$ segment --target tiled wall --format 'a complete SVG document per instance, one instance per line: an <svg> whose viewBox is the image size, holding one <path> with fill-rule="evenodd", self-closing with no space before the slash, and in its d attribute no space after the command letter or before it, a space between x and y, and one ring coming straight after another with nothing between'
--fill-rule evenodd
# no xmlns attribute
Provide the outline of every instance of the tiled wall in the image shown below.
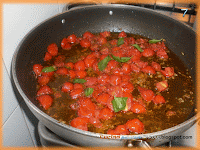
<svg viewBox="0 0 200 150"><path fill-rule="evenodd" d="M37 132L37 125L38 121L32 113L31 113L26 105L19 95L16 96L13 91L10 79L10 69L12 57L15 50L17 46L24 36L34 27L43 21L57 14L61 13L64 6L64 4L4 4L3 7L3 91L3 146L36 146L40 145Z"/></svg>

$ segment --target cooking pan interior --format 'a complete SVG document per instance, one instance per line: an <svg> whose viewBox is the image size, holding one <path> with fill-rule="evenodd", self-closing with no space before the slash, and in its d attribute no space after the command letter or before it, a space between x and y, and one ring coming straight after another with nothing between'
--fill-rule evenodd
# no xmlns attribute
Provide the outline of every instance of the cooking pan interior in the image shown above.
<svg viewBox="0 0 200 150"><path fill-rule="evenodd" d="M154 39L159 39L163 38L166 40L166 44L183 62L190 71L193 79L195 82L195 39L196 37L195 32L185 25L177 21L156 12L145 9L132 6L116 5L110 5L106 6L90 6L83 8L75 9L65 13L59 15L49 19L33 29L21 42L14 56L14 62L12 62L13 77L17 80L19 85L23 92L33 104L38 105L35 99L36 91L36 81L32 71L32 65L39 63L43 63L44 54L47 50L47 46L52 43L55 43L60 46L60 43L63 37L65 37L73 33L80 37L86 30L95 33L107 30L113 32L119 32L124 31L130 33L137 34ZM186 55L182 55L183 52ZM194 114L190 115L193 116Z"/></svg>

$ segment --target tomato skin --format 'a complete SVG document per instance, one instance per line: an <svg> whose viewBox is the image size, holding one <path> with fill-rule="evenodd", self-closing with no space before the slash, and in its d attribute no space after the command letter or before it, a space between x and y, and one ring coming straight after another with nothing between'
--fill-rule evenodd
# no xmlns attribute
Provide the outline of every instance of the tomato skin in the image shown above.
<svg viewBox="0 0 200 150"><path fill-rule="evenodd" d="M56 72L56 74L61 75L68 75L68 69L63 67L61 68L59 68Z"/></svg>
<svg viewBox="0 0 200 150"><path fill-rule="evenodd" d="M74 64L71 62L67 62L69 63L65 63L64 66L68 69L73 69L74 68Z"/></svg>
<svg viewBox="0 0 200 150"><path fill-rule="evenodd" d="M49 52L52 57L53 55L53 57L58 55L58 48L56 44L57 43L54 43L50 44L47 48L48 53Z"/></svg>
<svg viewBox="0 0 200 150"><path fill-rule="evenodd" d="M65 82L61 88L61 91L64 92L69 92L74 89L74 85L73 84L69 82Z"/></svg>
<svg viewBox="0 0 200 150"><path fill-rule="evenodd" d="M86 67L88 68L93 66L93 64L97 61L95 57L91 57L89 54L84 60L85 66Z"/></svg>
<svg viewBox="0 0 200 150"><path fill-rule="evenodd" d="M139 133L143 133L144 131L144 124L138 119L137 118L127 121L125 125L130 132Z"/></svg>
<svg viewBox="0 0 200 150"><path fill-rule="evenodd" d="M43 86L48 84L50 80L50 77L46 76L39 76L38 78L38 82L40 86Z"/></svg>
<svg viewBox="0 0 200 150"><path fill-rule="evenodd" d="M121 79L122 80L120 75L112 75L111 74L109 83L114 86L117 85L119 85L121 83Z"/></svg>
<svg viewBox="0 0 200 150"><path fill-rule="evenodd" d="M153 100L155 96L153 91L151 90L140 87L138 87L138 89L143 99L148 102L148 101L152 101Z"/></svg>
<svg viewBox="0 0 200 150"><path fill-rule="evenodd" d="M156 87L159 92L165 91L168 87L168 84L166 80L156 83Z"/></svg>
<svg viewBox="0 0 200 150"><path fill-rule="evenodd" d="M72 45L70 43L68 39L67 38L63 38L62 42L61 40L61 45L62 49L66 50L70 50Z"/></svg>
<svg viewBox="0 0 200 150"><path fill-rule="evenodd" d="M125 125L118 125L114 130L115 134L118 135L128 135L129 133L129 132Z"/></svg>
<svg viewBox="0 0 200 150"><path fill-rule="evenodd" d="M40 96L39 96L36 98L40 103L45 110L47 110L50 106L51 108L51 106L53 102L53 98L51 96L47 95L42 95Z"/></svg>
<svg viewBox="0 0 200 150"><path fill-rule="evenodd" d="M85 64L83 60L79 60L81 61L77 61L74 65L74 69L80 71L80 70L84 71L85 69Z"/></svg>
<svg viewBox="0 0 200 150"><path fill-rule="evenodd" d="M132 104L131 111L138 114L139 113L145 113L146 111L145 107L142 105L136 102L135 102Z"/></svg>
<svg viewBox="0 0 200 150"><path fill-rule="evenodd" d="M148 74L155 74L156 73L154 68L151 66L147 66L143 68L142 67L141 71Z"/></svg>
<svg viewBox="0 0 200 150"><path fill-rule="evenodd" d="M48 52L45 53L44 61L48 61L52 59L52 57L50 53Z"/></svg>
<svg viewBox="0 0 200 150"><path fill-rule="evenodd" d="M168 56L165 50L161 49L157 51L156 54L159 58L166 59L168 59Z"/></svg>
<svg viewBox="0 0 200 150"><path fill-rule="evenodd" d="M75 83L74 85L74 89L83 89L83 85L79 83Z"/></svg>
<svg viewBox="0 0 200 150"><path fill-rule="evenodd" d="M129 64L125 63L123 64L121 69L124 74L129 74L131 71L131 66Z"/></svg>
<svg viewBox="0 0 200 150"><path fill-rule="evenodd" d="M36 76L40 76L42 72L43 66L40 64L36 64L34 65L33 66L33 70L36 75Z"/></svg>
<svg viewBox="0 0 200 150"><path fill-rule="evenodd" d="M45 95L49 94L53 94L53 90L47 85L43 85L45 86L41 86L39 90L37 92L37 96Z"/></svg>
<svg viewBox="0 0 200 150"><path fill-rule="evenodd" d="M76 71L76 77L82 79L86 77L87 76L87 72L85 71L79 70L81 71Z"/></svg>
<svg viewBox="0 0 200 150"><path fill-rule="evenodd" d="M94 116L94 111L89 109L86 107L79 107L78 111L78 115L79 117L83 117L90 118Z"/></svg>
<svg viewBox="0 0 200 150"><path fill-rule="evenodd" d="M161 73L166 77L170 77L174 76L174 68L172 67L166 67L165 70L161 70Z"/></svg>
<svg viewBox="0 0 200 150"><path fill-rule="evenodd" d="M106 107L107 108L104 108L100 110L99 119L106 120L111 119L114 115L113 111Z"/></svg>
<svg viewBox="0 0 200 150"><path fill-rule="evenodd" d="M91 44L89 40L87 39L83 39L80 41L80 45L84 48L87 48L91 46Z"/></svg>
<svg viewBox="0 0 200 150"><path fill-rule="evenodd" d="M110 97L110 95L106 93L103 93L99 95L96 100L97 102L102 104L105 105L106 105L108 100Z"/></svg>
<svg viewBox="0 0 200 150"><path fill-rule="evenodd" d="M70 123L71 126L82 130L88 131L88 129L87 125L89 121L89 119L84 117L76 117L78 118L74 118Z"/></svg>
<svg viewBox="0 0 200 150"><path fill-rule="evenodd" d="M150 49L151 48L147 48L143 50L142 55L145 57L151 57L155 54L154 50Z"/></svg>
<svg viewBox="0 0 200 150"><path fill-rule="evenodd" d="M68 36L67 39L70 43L75 43L76 41L76 35L74 34L72 34Z"/></svg>
<svg viewBox="0 0 200 150"><path fill-rule="evenodd" d="M123 31L119 33L118 38L125 37L127 37L127 34Z"/></svg>
<svg viewBox="0 0 200 150"><path fill-rule="evenodd" d="M156 95L153 101L155 104L161 104L165 103L165 101L164 97L160 95Z"/></svg>
<svg viewBox="0 0 200 150"><path fill-rule="evenodd" d="M77 99L78 98L82 95L83 91L83 89L77 88L79 89L75 89L71 91L70 95L72 99Z"/></svg>
<svg viewBox="0 0 200 150"><path fill-rule="evenodd" d="M157 71L160 71L161 69L161 68L160 64L156 63L157 62L152 62L151 66Z"/></svg>

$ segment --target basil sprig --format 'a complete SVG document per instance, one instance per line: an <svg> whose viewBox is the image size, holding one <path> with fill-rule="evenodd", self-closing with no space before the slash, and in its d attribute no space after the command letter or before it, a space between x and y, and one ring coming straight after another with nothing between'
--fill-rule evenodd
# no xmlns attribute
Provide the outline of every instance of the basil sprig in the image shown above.
<svg viewBox="0 0 200 150"><path fill-rule="evenodd" d="M139 45L135 44L132 45L136 48L141 52L143 52L143 48L142 50Z"/></svg>
<svg viewBox="0 0 200 150"><path fill-rule="evenodd" d="M155 43L159 42L163 40L163 38L159 40L154 39L150 40L149 39L149 43Z"/></svg>
<svg viewBox="0 0 200 150"><path fill-rule="evenodd" d="M106 67L108 63L111 59L110 56L108 56L102 60L98 63L98 67L100 71L103 71Z"/></svg>
<svg viewBox="0 0 200 150"><path fill-rule="evenodd" d="M94 90L93 88L88 88L86 89L85 90L85 95L88 96L92 94Z"/></svg>
<svg viewBox="0 0 200 150"><path fill-rule="evenodd" d="M87 80L81 79L74 79L73 83L85 83L86 81Z"/></svg>
<svg viewBox="0 0 200 150"><path fill-rule="evenodd" d="M124 44L124 38L122 37L118 39L117 45L119 46L123 44Z"/></svg>
<svg viewBox="0 0 200 150"><path fill-rule="evenodd" d="M120 57L122 58L112 55L113 59L119 62L126 62L130 60L132 58L130 57Z"/></svg>
<svg viewBox="0 0 200 150"><path fill-rule="evenodd" d="M55 71L55 68L52 66L48 67L46 67L42 69L42 72L46 72L44 73Z"/></svg>
<svg viewBox="0 0 200 150"><path fill-rule="evenodd" d="M126 105L126 100L127 102L128 97L115 97L115 95L113 101L112 99L113 108L115 112L118 112L125 109Z"/></svg>

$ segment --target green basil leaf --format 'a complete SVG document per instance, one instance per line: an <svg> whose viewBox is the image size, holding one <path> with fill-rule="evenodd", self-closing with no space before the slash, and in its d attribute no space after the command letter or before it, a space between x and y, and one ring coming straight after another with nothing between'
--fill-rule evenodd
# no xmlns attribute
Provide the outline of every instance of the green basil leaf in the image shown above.
<svg viewBox="0 0 200 150"><path fill-rule="evenodd" d="M128 97L115 97L115 95L113 101L112 99L113 108L115 112L118 112L125 109L126 105L126 100L127 102Z"/></svg>
<svg viewBox="0 0 200 150"><path fill-rule="evenodd" d="M108 63L111 59L110 56L108 56L102 60L98 63L98 67L100 71L103 71L106 67Z"/></svg>
<svg viewBox="0 0 200 150"><path fill-rule="evenodd" d="M119 46L123 44L124 42L124 38L122 37L123 38L119 38L117 44Z"/></svg>
<svg viewBox="0 0 200 150"><path fill-rule="evenodd" d="M154 39L150 40L149 39L149 43L155 43L159 42L163 40L163 38L159 40Z"/></svg>
<svg viewBox="0 0 200 150"><path fill-rule="evenodd" d="M126 62L130 60L132 58L130 57L120 57L122 58L112 55L113 59L119 62Z"/></svg>
<svg viewBox="0 0 200 150"><path fill-rule="evenodd" d="M94 90L93 88L88 88L86 89L85 90L85 95L88 96L92 94Z"/></svg>
<svg viewBox="0 0 200 150"><path fill-rule="evenodd" d="M42 69L42 72L46 72L44 73L55 71L55 68L52 66L48 67L46 67Z"/></svg>
<svg viewBox="0 0 200 150"><path fill-rule="evenodd" d="M141 52L143 52L143 48L142 50L139 45L135 44L132 45L136 48Z"/></svg>
<svg viewBox="0 0 200 150"><path fill-rule="evenodd" d="M73 83L85 83L86 81L87 80L81 79L74 79Z"/></svg>

